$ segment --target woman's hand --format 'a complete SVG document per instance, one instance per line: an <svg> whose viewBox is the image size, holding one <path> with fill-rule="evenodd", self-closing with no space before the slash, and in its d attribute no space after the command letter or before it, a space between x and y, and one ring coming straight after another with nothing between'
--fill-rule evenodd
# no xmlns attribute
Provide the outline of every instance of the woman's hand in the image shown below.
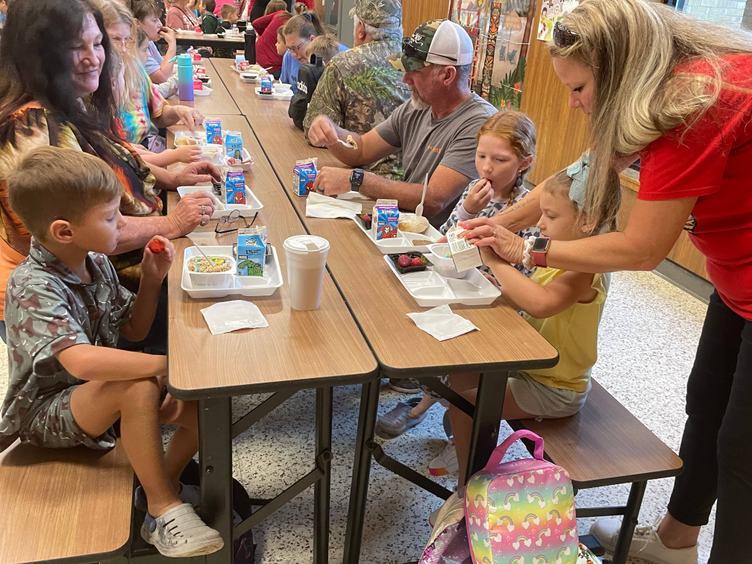
<svg viewBox="0 0 752 564"><path fill-rule="evenodd" d="M482 211L488 204L492 198L493 192L491 182L487 179L481 178L471 187L462 205L467 213L474 215L476 215Z"/></svg>
<svg viewBox="0 0 752 564"><path fill-rule="evenodd" d="M167 217L172 224L175 238L183 236L192 231L198 226L205 226L209 221L214 211L214 204L215 200L209 192L196 192L183 196L174 208L168 213Z"/></svg>
<svg viewBox="0 0 752 564"><path fill-rule="evenodd" d="M186 126L192 132L203 122L204 118L203 114L199 111L191 107L182 105L176 105L171 107L175 114L179 118L179 122Z"/></svg>
<svg viewBox="0 0 752 564"><path fill-rule="evenodd" d="M468 232L462 234L465 238L471 240L477 247L489 247L502 259L511 264L518 264L523 262L524 239L518 236L514 233L501 226L496 224L488 218L478 218L459 223L461 227L465 228Z"/></svg>
<svg viewBox="0 0 752 564"><path fill-rule="evenodd" d="M190 186L200 184L209 184L213 180L220 181L221 177L220 170L214 164L204 161L188 164L180 170L175 172L173 178L173 190L179 186Z"/></svg>

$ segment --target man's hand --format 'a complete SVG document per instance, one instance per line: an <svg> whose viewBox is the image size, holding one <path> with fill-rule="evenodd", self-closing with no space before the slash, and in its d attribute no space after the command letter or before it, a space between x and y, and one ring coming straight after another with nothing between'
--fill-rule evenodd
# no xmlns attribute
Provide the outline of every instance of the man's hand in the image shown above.
<svg viewBox="0 0 752 564"><path fill-rule="evenodd" d="M313 186L313 190L328 196L333 196L350 191L350 181L351 169L347 169L332 167L323 167L319 172Z"/></svg>
<svg viewBox="0 0 752 564"><path fill-rule="evenodd" d="M329 117L324 115L319 115L312 122L308 132L308 138L310 143L317 147L328 147L338 142L339 138L337 127Z"/></svg>
<svg viewBox="0 0 752 564"><path fill-rule="evenodd" d="M492 183L487 179L482 178L471 187L463 203L464 209L470 214L476 215L482 211L489 203L493 195Z"/></svg>
<svg viewBox="0 0 752 564"><path fill-rule="evenodd" d="M175 254L175 249L170 240L164 237L157 235L152 238L145 248L141 267L143 280L152 282L158 285L163 281L167 274L173 261Z"/></svg>

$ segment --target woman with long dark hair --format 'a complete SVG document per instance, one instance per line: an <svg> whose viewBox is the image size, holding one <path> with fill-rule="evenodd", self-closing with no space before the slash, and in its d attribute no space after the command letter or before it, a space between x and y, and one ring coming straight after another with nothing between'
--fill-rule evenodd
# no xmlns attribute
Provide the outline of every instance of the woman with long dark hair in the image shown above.
<svg viewBox="0 0 752 564"><path fill-rule="evenodd" d="M167 216L163 216L159 189L206 182L218 171L206 162L189 165L179 171L167 171L158 167L147 167L132 148L119 138L114 119L115 108L109 59L110 45L101 16L88 0L15 0L9 9L9 17L0 44L0 296L0 315L2 310L5 287L10 273L28 254L30 234L8 204L7 177L25 155L36 147L48 145L72 148L92 154L104 160L114 171L125 188L120 211L127 216L114 261L120 269L140 263L139 250L156 234L175 239L208 222L213 212L212 199L207 195L182 200ZM0 336L4 336L4 324L0 324Z"/></svg>

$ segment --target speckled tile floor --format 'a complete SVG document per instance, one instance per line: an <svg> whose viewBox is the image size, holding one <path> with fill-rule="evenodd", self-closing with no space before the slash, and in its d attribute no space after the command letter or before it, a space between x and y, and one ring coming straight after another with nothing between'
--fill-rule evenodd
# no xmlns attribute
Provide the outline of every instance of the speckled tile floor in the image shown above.
<svg viewBox="0 0 752 564"><path fill-rule="evenodd" d="M596 378L672 449L678 450L684 421L684 392L705 310L705 305L652 273L615 273L601 328L600 359L593 372ZM300 392L272 414L235 441L234 472L253 497L271 497L312 468L314 392ZM439 500L374 464L372 470L361 562L369 564L397 564L417 560L429 532L426 516L439 505ZM333 458L330 561L341 562L360 392L357 386L338 387L334 394ZM260 564L312 562L312 488L272 516L255 532ZM417 469L425 469L429 460L443 448L442 408L434 407L424 422L399 439L386 443L385 450ZM650 481L642 507L641 522L652 522L663 512L671 490L671 480ZM577 500L583 505L623 503L628 489L613 487L582 491ZM712 538L713 516L700 537L700 563L706 563ZM405 396L384 388L379 411L384 412ZM0 393L7 387L7 362L4 348L0 348ZM261 395L235 399L238 412L261 401ZM580 533L588 529L589 521L581 520Z"/></svg>

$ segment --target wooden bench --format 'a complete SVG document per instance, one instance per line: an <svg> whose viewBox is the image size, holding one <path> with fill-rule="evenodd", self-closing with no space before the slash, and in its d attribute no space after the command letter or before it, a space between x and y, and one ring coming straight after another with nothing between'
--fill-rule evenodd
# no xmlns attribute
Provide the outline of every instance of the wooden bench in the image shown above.
<svg viewBox="0 0 752 564"><path fill-rule="evenodd" d="M590 517L612 515L624 515L619 538L612 561L619 564L626 562L630 542L638 516L647 480L676 476L682 469L682 460L599 384L592 379L592 389L585 405L581 411L572 417L538 421L531 419L508 422L515 430L523 428L533 431L544 439L546 457L556 464L568 469L575 490L626 483L632 483L626 506L595 508L577 508L577 517Z"/></svg>
<svg viewBox="0 0 752 564"><path fill-rule="evenodd" d="M104 557L115 556L125 551L130 543L133 490L133 473L121 445L108 452L80 448L68 449L42 449L17 442L0 455L0 559L2 564L55 560L92 562Z"/></svg>

